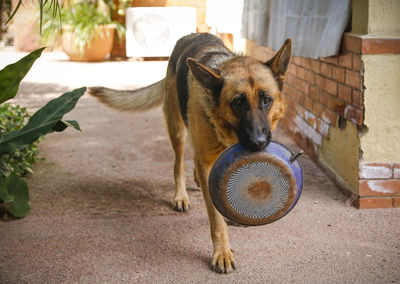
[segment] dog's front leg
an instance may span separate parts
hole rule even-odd
[[[213,243],[213,248],[212,265],[215,270],[220,273],[230,273],[235,267],[235,262],[233,252],[229,245],[227,225],[223,217],[214,206],[209,193],[208,184],[208,178],[211,167],[211,163],[203,162],[196,158],[196,172],[197,172],[204,199],[206,206],[210,224],[211,235]]]

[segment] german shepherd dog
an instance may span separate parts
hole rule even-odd
[[[135,111],[144,111],[162,104],[170,139],[175,155],[174,175],[175,189],[173,204],[176,210],[186,212],[191,207],[185,184],[185,168],[183,154],[187,129],[194,152],[195,167],[194,174],[196,183],[201,187],[208,214],[213,245],[212,266],[218,273],[230,273],[235,267],[234,256],[228,241],[227,225],[223,217],[214,206],[208,190],[208,178],[211,167],[221,152],[229,146],[239,141],[244,147],[254,152],[263,150],[271,141],[271,131],[275,128],[285,109],[285,104],[280,94],[291,55],[291,40],[287,39],[273,58],[266,62],[260,62],[249,57],[236,55],[226,48],[220,39],[208,33],[189,34],[177,41],[170,58],[165,79],[146,87],[131,91],[119,91],[101,87],[90,88],[89,93],[104,103],[120,110]]]

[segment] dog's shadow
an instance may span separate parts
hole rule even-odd
[[[173,204],[174,186],[173,181],[164,183],[157,181],[144,179],[138,180],[134,179],[120,180],[115,180],[98,177],[87,177],[84,179],[77,179],[68,184],[61,184],[55,188],[51,194],[56,194],[64,198],[52,201],[52,208],[78,213],[85,215],[107,216],[128,215],[144,214],[161,215],[173,215],[177,213],[174,209]],[[187,189],[192,198],[197,198],[196,193],[200,193],[200,189],[189,185]],[[40,199],[47,198],[43,194],[32,197],[40,203]],[[44,203],[45,208],[47,203]]]
[[[121,229],[120,235],[122,239],[128,231],[135,237],[131,240],[133,248],[139,245],[146,248],[147,263],[159,261],[160,251],[166,258],[179,259],[188,263],[193,262],[194,267],[199,261],[203,263],[205,269],[212,269],[210,265],[211,252],[193,245],[193,234],[186,235],[179,232],[177,237],[177,228],[183,229],[175,223],[182,219],[182,226],[194,222],[187,213],[177,212],[173,206],[172,200],[174,187],[174,183],[160,184],[154,181],[142,180],[129,180],[121,182],[115,181],[93,179],[95,180],[87,180],[79,186],[75,185],[75,192],[70,193],[80,199],[80,214],[88,214],[89,218],[104,219],[112,218],[119,222],[120,218],[129,217],[133,222],[123,222],[125,227],[110,225],[114,231]],[[209,234],[208,221],[206,215],[201,223],[194,226],[189,225],[189,229],[198,232],[200,227],[204,227],[204,236],[200,237],[208,240]],[[154,230],[148,230],[144,222],[154,218],[159,221],[150,221],[155,223],[160,222]],[[201,192],[199,188],[188,185],[187,192]],[[162,223],[165,217],[172,220],[170,226]],[[154,238],[154,234],[162,236]]]

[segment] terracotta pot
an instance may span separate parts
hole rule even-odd
[[[115,27],[113,24],[99,26],[95,31],[95,34],[90,43],[86,45],[83,49],[79,49],[75,44],[75,39],[73,30],[69,27],[63,27],[65,28],[62,35],[62,47],[65,53],[69,56],[70,60],[75,61],[90,61],[88,62],[101,61],[110,53],[113,46]]]

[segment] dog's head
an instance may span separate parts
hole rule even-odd
[[[246,148],[252,151],[261,151],[268,145],[271,139],[271,132],[275,127],[279,119],[283,116],[285,105],[280,94],[285,74],[287,70],[291,54],[291,40],[287,39],[276,55],[267,62],[263,63],[249,57],[237,56],[219,65],[217,69],[210,69],[190,58],[187,61],[191,72],[210,97],[212,118],[219,129],[226,130],[224,136],[236,135],[236,139]]]

